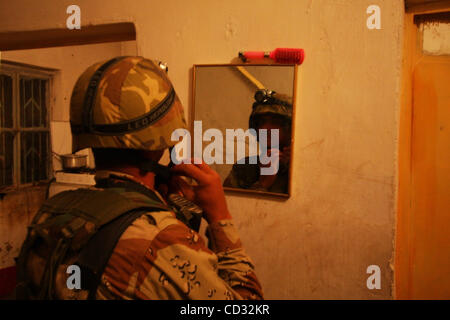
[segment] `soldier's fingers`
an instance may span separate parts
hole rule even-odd
[[[202,170],[195,165],[193,164],[179,164],[172,167],[171,170],[173,173],[186,176],[194,179],[198,182],[201,183],[207,181],[207,177],[206,173],[202,172]]]
[[[190,158],[187,163],[191,163],[193,164],[198,168],[207,174],[216,174],[216,172],[207,164],[200,158]]]
[[[189,200],[193,200],[195,196],[195,194],[192,186],[179,176],[173,176],[170,182],[173,186],[174,185],[173,189],[182,193],[183,196]]]
[[[197,167],[203,171],[204,172],[208,174],[216,172],[209,166],[209,165],[203,162],[199,162],[201,163],[195,163],[196,167]]]

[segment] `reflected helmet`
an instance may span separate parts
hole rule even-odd
[[[249,128],[257,129],[257,121],[260,116],[265,115],[273,115],[280,118],[287,120],[288,125],[290,126],[292,117],[292,99],[288,96],[283,94],[279,94],[274,91],[264,89],[256,91],[255,96],[255,102],[253,103],[252,110],[249,120]]]
[[[171,141],[171,135],[174,130],[180,128],[187,128],[182,105],[166,73],[165,66],[158,62],[140,57],[117,57],[110,60],[97,63],[86,69],[77,80],[72,93],[70,105],[70,120],[73,138],[73,152],[86,148],[115,148],[148,150],[152,151],[165,149],[175,145],[178,141]]]

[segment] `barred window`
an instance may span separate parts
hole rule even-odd
[[[33,184],[37,182],[49,180],[51,174],[50,165],[51,160],[49,118],[49,91],[51,76],[43,72],[37,72],[35,68],[28,69],[22,66],[10,66],[2,62],[0,69],[0,190]]]

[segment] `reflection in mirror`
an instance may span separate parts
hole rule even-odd
[[[226,190],[289,196],[292,134],[293,103],[296,69],[296,65],[194,65],[194,105],[192,118],[197,129],[201,121],[203,133],[203,158],[220,176]],[[218,144],[216,132],[220,131],[223,142]]]

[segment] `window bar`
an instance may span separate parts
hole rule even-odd
[[[6,112],[5,103],[6,99],[5,92],[5,85],[4,76],[1,76],[1,89],[2,87],[0,106],[1,114],[1,118],[0,127],[2,128],[6,127]]]
[[[44,158],[44,149],[43,140],[45,136],[45,132],[41,132],[40,137],[40,142],[39,146],[40,150],[39,171],[39,178],[40,180],[44,180],[45,167]]]
[[[39,113],[39,119],[38,117],[39,122],[37,123],[39,123],[39,127],[43,126],[41,125],[42,113],[42,97],[41,93],[42,93],[41,89],[42,85],[42,80],[38,80],[39,82],[39,108],[40,106]]]
[[[30,103],[31,107],[31,125],[29,126],[33,127],[34,121],[34,81],[32,80],[30,80],[31,84],[31,98],[29,102],[32,102]]]
[[[35,140],[35,134],[31,133],[31,148],[28,149],[30,153],[29,152],[30,156],[31,172],[30,181],[27,182],[34,182],[35,168],[36,170],[35,166],[36,160],[35,162],[36,157]],[[33,93],[33,88],[32,91]],[[33,112],[32,115],[33,117]],[[28,145],[27,147],[29,147]]]
[[[3,159],[2,164],[2,169],[5,174],[3,176],[3,184],[6,184],[6,134],[2,134],[3,145],[2,150]]]
[[[20,109],[20,99],[21,93],[19,84],[17,74],[12,75],[12,101],[11,99],[12,107],[12,125],[13,129],[12,146],[13,155],[12,162],[13,167],[11,171],[12,171],[12,185],[16,186],[20,185],[20,165],[20,157],[18,160],[18,156],[20,149],[20,138],[18,130],[20,124],[18,121],[18,116]]]
[[[0,109],[0,128],[1,128],[5,127],[5,114],[4,109],[5,109],[3,105],[4,105],[4,95],[5,97],[4,88],[4,76],[0,76],[0,85],[2,90],[1,94]]]
[[[0,153],[3,159],[3,161],[1,161],[1,166],[0,171],[1,169],[3,173],[2,175],[2,179],[1,183],[2,185],[6,185],[6,177],[5,158],[5,146],[6,144],[5,139],[5,135],[2,131],[0,134],[2,138],[1,153]]]
[[[44,80],[40,80],[40,86],[39,90],[40,100],[40,108],[39,125],[40,127],[44,127],[43,114],[43,108],[46,107],[44,102],[45,96],[42,95],[43,91],[44,87],[45,89],[45,84]]]
[[[4,159],[4,156],[3,156],[5,152],[3,150],[6,143],[5,142],[5,134],[4,134],[2,129],[4,125],[3,124],[3,117],[4,119],[3,110],[3,96],[5,95],[4,91],[5,93],[3,82],[3,75],[0,75],[0,86],[2,91],[0,93],[0,134],[2,142],[2,144],[0,147],[0,159]],[[1,177],[3,181],[0,181],[0,183],[2,186],[6,184],[6,174],[5,165],[3,164],[4,160],[0,161],[0,169],[2,173]]]
[[[16,180],[18,185],[19,185],[25,181],[26,174],[23,172],[22,165],[24,169],[26,166],[26,160],[23,156],[22,147],[22,137],[23,135],[20,129],[25,126],[24,112],[25,98],[25,89],[24,80],[17,75],[17,79],[16,83],[20,86],[15,88],[20,90],[20,98],[23,100],[19,101],[22,105],[16,110],[22,110],[22,114],[18,113],[16,114],[17,128],[18,129],[16,137],[18,143],[16,144],[18,152],[15,153],[17,159],[15,164],[19,163],[19,165],[16,165],[17,171],[16,169],[17,176]]]
[[[41,168],[42,152],[42,132],[41,132],[37,135],[39,135],[39,144],[38,161],[38,165],[39,163],[38,170],[38,180],[41,180],[41,174],[42,176]]]
[[[40,80],[33,80],[36,81],[38,89],[37,92],[35,92],[33,91],[36,96],[36,97],[33,98],[33,104],[38,107],[40,107]],[[33,125],[31,126],[35,127],[35,118],[33,118]],[[39,120],[40,118],[40,109],[39,111]],[[33,84],[33,89],[34,91],[35,87]],[[39,99],[38,101],[38,97],[39,95]],[[38,126],[40,126],[39,124]],[[36,116],[37,118],[37,115]]]
[[[20,79],[19,81],[20,99],[20,109],[19,118],[20,126],[23,127],[25,123],[24,116],[25,94],[24,96],[24,94],[25,88],[23,79]]]
[[[45,169],[45,173],[44,178],[45,176],[46,180],[51,178],[49,172],[49,167],[51,162],[50,159],[51,159],[50,156],[51,153],[49,151],[49,140],[50,136],[48,132],[45,135],[45,152],[46,156],[44,165]]]

